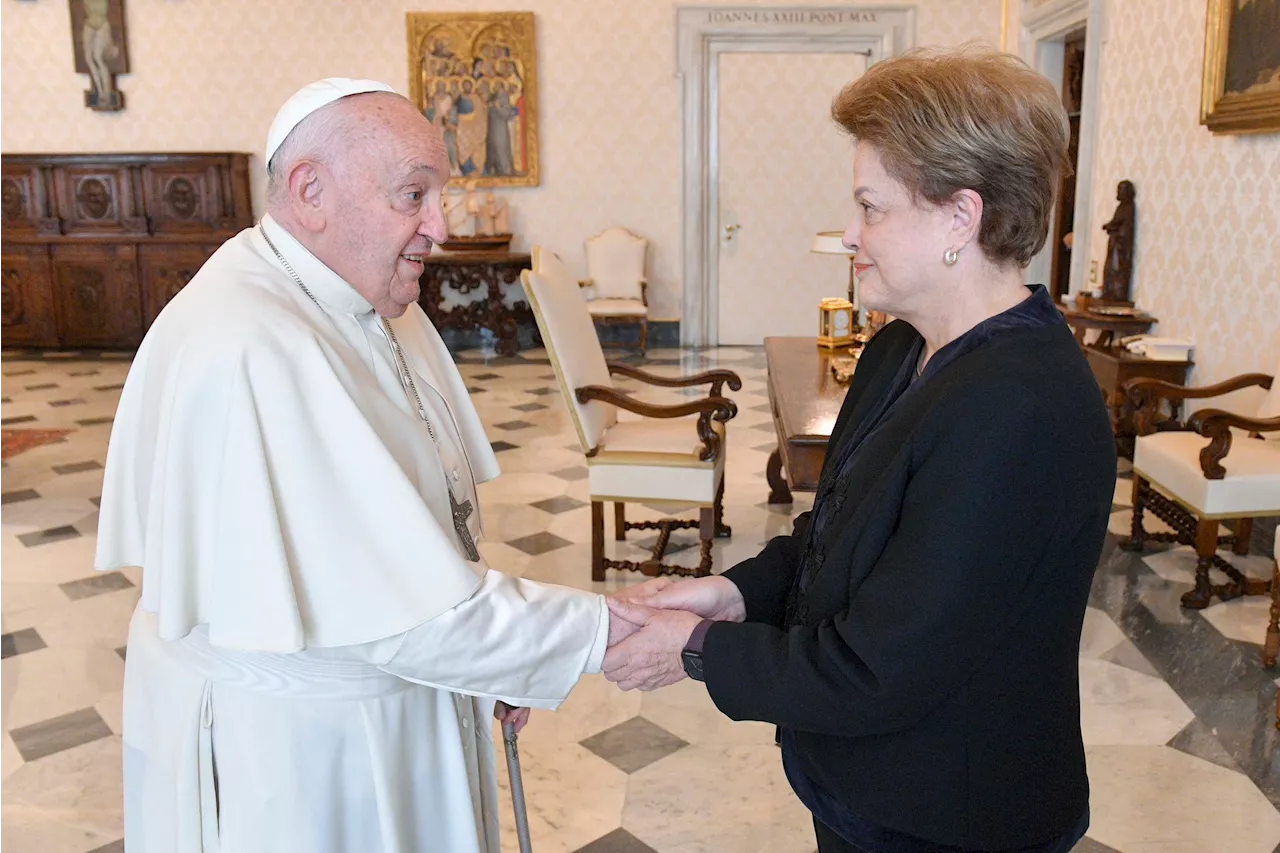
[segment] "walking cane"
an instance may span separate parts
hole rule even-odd
[[[510,785],[510,789],[514,808],[516,829],[521,853],[531,853],[532,849],[517,743],[517,734],[513,724],[503,721],[503,734]],[[498,706],[500,711],[512,710],[510,706],[499,701]]]

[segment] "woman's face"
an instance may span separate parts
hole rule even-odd
[[[876,149],[866,142],[859,142],[856,148],[853,173],[855,211],[843,238],[845,247],[857,250],[854,262],[860,300],[863,306],[898,316],[911,317],[913,308],[930,299],[930,290],[939,284],[937,274],[942,265],[942,255],[948,248],[955,217],[945,207],[917,206],[907,188],[886,172]]]

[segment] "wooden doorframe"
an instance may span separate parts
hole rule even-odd
[[[1089,271],[1093,238],[1093,169],[1097,132],[1100,62],[1105,0],[1040,0],[1040,5],[1032,6],[1033,0],[1022,0],[1020,24],[1019,53],[1024,61],[1051,80],[1061,94],[1065,38],[1081,29],[1085,28],[1085,50],[1076,187],[1073,220],[1073,241],[1069,278],[1069,292],[1073,294],[1090,288]],[[1052,248],[1046,240],[1046,246],[1035,256],[1025,272],[1026,282],[1050,284]],[[1056,223],[1050,222],[1049,234],[1054,235]]]
[[[727,52],[774,53],[861,53],[867,56],[867,65],[905,51],[915,44],[915,7],[878,5],[833,7],[690,6],[677,8],[677,70],[682,90],[682,260],[683,280],[681,336],[682,346],[710,346],[718,344],[719,161],[718,114],[719,55]]]

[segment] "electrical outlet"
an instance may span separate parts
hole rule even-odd
[[[1093,285],[1098,283],[1098,260],[1094,260],[1090,262],[1089,273],[1089,280]]]

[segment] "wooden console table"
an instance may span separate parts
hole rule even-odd
[[[1193,365],[1192,361],[1171,361],[1155,360],[1117,348],[1101,348],[1090,346],[1083,348],[1089,365],[1097,380],[1110,413],[1118,451],[1127,457],[1132,457],[1135,432],[1133,409],[1123,389],[1124,383],[1133,378],[1154,378],[1181,385],[1185,384],[1188,372]]]
[[[847,386],[835,381],[829,367],[831,356],[844,354],[844,349],[832,351],[818,347],[814,337],[771,337],[764,340],[768,376],[767,385],[778,446],[769,457],[766,474],[770,489],[768,503],[791,503],[793,490],[812,492],[816,490],[831,433],[847,392]]]
[[[1158,319],[1145,313],[1138,313],[1131,315],[1119,315],[1100,313],[1086,309],[1077,310],[1060,307],[1066,321],[1073,330],[1077,340],[1082,346],[1086,346],[1084,338],[1087,331],[1094,330],[1099,332],[1098,339],[1090,344],[1091,347],[1110,348],[1118,337],[1145,334]]]
[[[484,251],[434,253],[425,260],[425,269],[420,279],[421,291],[419,303],[437,328],[473,329],[487,328],[497,337],[497,352],[502,355],[513,355],[518,349],[518,329],[521,321],[535,322],[527,301],[519,300],[508,306],[506,299],[508,288],[519,283],[521,271],[531,267],[530,254]],[[445,287],[465,296],[483,288],[484,298],[446,309],[444,305]]]

